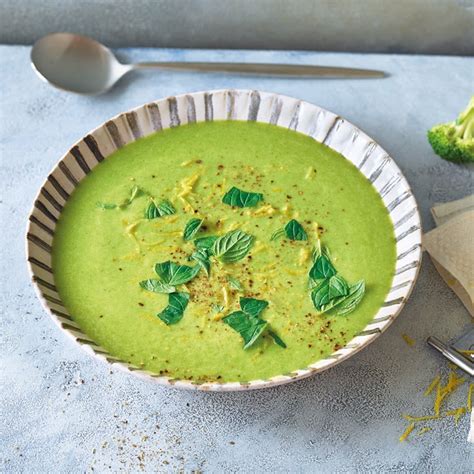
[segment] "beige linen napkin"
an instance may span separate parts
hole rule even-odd
[[[448,285],[459,297],[470,313],[474,318],[474,194],[458,201],[437,205],[432,208],[433,217],[438,227],[424,235],[423,240],[424,249],[428,251],[435,266],[442,277]]]
[[[432,208],[432,215],[438,227],[424,235],[423,240],[424,249],[428,251],[435,266],[442,277],[451,288],[459,297],[470,313],[474,318],[474,194],[458,201],[437,205]],[[470,430],[468,437],[469,442],[474,443],[474,409],[471,413]]]

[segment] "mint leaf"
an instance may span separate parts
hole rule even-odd
[[[257,318],[264,309],[268,306],[268,302],[264,300],[260,300],[253,298],[247,298],[241,297],[239,302],[242,311],[248,315],[252,317]]]
[[[96,205],[97,208],[104,210],[109,210],[114,209],[118,207],[117,204],[111,203],[107,203],[97,202]]]
[[[268,305],[268,301],[260,300],[253,298],[240,298],[239,303],[242,310],[236,311],[223,318],[223,322],[227,324],[233,329],[238,332],[244,341],[244,349],[251,347],[260,337],[268,327],[268,322],[260,318],[260,314]],[[274,339],[275,343],[286,349],[285,344],[271,329],[268,334]]]
[[[142,193],[141,189],[136,185],[134,185],[131,190],[128,198],[118,205],[114,203],[107,203],[97,202],[97,207],[101,209],[108,210],[118,208],[123,209],[133,202],[134,199]]]
[[[237,332],[238,332],[244,341],[244,349],[251,347],[259,338],[268,325],[267,322],[259,318],[255,318],[241,311],[236,311],[223,318],[223,322],[228,325]]]
[[[171,215],[176,213],[176,211],[172,204],[166,200],[161,201],[158,205],[153,199],[149,204],[145,211],[145,218],[150,220],[161,217],[167,215]]]
[[[297,220],[293,219],[286,224],[285,229],[286,237],[291,240],[306,241],[307,239],[307,235],[304,229],[300,223]]]
[[[213,303],[211,306],[212,311],[214,314],[221,313],[225,308],[224,306]]]
[[[130,193],[129,198],[123,202],[120,206],[122,208],[124,208],[131,204],[135,198],[139,196],[141,193],[141,192],[140,188],[136,185],[134,185],[131,190]]]
[[[274,241],[278,239],[284,235],[285,235],[286,232],[284,228],[281,228],[274,232],[271,236],[270,241]]]
[[[343,296],[346,296],[349,292],[349,288],[347,283],[341,276],[337,275],[337,274],[329,278],[329,298],[332,299]]]
[[[208,277],[210,274],[210,269],[209,250],[204,248],[200,248],[202,249],[197,249],[189,258],[195,260],[198,264],[205,272]]]
[[[325,256],[328,260],[331,260],[330,253],[328,248],[324,246],[321,246],[319,239],[318,242],[318,246],[313,250],[312,257],[313,262],[315,262],[321,255]]]
[[[157,314],[160,319],[168,325],[175,324],[181,320],[183,316],[184,311],[188,304],[190,297],[189,293],[181,292],[175,292],[169,294],[169,298],[168,305],[164,310]]]
[[[236,206],[241,208],[248,207],[252,207],[257,206],[258,202],[263,201],[263,194],[243,191],[236,187],[232,187],[222,198],[222,202],[231,206]]]
[[[185,265],[181,265],[170,261],[155,264],[155,271],[160,278],[163,282],[173,286],[183,284],[191,280],[199,273],[200,269],[199,265],[192,267]]]
[[[150,279],[139,282],[140,287],[146,290],[157,293],[171,293],[176,291],[175,287],[156,279]]]
[[[321,248],[319,241],[318,248],[315,249],[313,255],[314,262],[309,274],[309,287],[311,291],[311,298],[316,309],[323,313],[327,312],[338,306],[337,315],[343,315],[348,314],[353,311],[362,299],[365,293],[365,284],[364,280],[360,280],[350,287],[345,279],[339,275],[331,262],[329,251],[326,247]]]
[[[311,295],[312,300],[315,307],[318,311],[322,312],[324,306],[330,302],[329,287],[329,279],[324,279],[312,290]]]
[[[347,297],[343,299],[337,310],[337,315],[346,315],[353,311],[356,307],[361,301],[365,293],[365,280],[360,280],[350,287]]]
[[[268,333],[273,339],[274,342],[278,345],[283,348],[287,348],[287,346],[283,340],[274,332],[271,330],[269,330]]]
[[[319,253],[316,258],[312,267],[310,270],[309,275],[311,279],[316,280],[324,279],[329,278],[335,275],[336,271],[329,258],[325,254]]]
[[[215,242],[218,238],[219,237],[213,236],[208,236],[204,237],[198,238],[194,240],[194,244],[197,249],[206,249],[211,250]]]
[[[187,222],[183,234],[183,239],[186,241],[191,240],[199,230],[203,222],[203,219],[193,218]]]
[[[365,293],[365,284],[364,280],[361,280],[349,287],[348,295],[339,297],[333,299],[326,305],[321,308],[321,312],[325,313],[330,311],[337,306],[336,314],[340,315],[344,315],[348,314],[354,310],[356,306],[360,303]]]
[[[252,246],[254,239],[252,236],[240,230],[234,230],[217,239],[214,243],[212,249],[212,254],[225,263],[231,263],[240,260],[246,256]]]
[[[227,280],[229,283],[229,285],[231,288],[241,292],[245,291],[241,283],[235,278],[229,275],[227,276]]]

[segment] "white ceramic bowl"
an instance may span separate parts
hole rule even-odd
[[[219,90],[193,93],[158,100],[121,114],[101,125],[75,144],[58,163],[41,187],[30,215],[27,237],[27,255],[34,286],[43,305],[60,328],[92,354],[110,363],[162,384],[181,388],[214,391],[229,391],[264,388],[294,381],[322,371],[346,359],[368,345],[389,326],[401,311],[414,286],[421,263],[421,224],[416,202],[407,181],[393,160],[377,143],[356,127],[339,116],[312,104],[285,96],[253,90]],[[323,359],[289,374],[276,376],[266,380],[256,380],[245,383],[197,383],[160,376],[143,370],[117,358],[95,343],[76,323],[62,303],[56,289],[51,264],[51,249],[56,223],[66,201],[80,181],[100,162],[124,145],[157,131],[190,123],[214,120],[245,120],[269,123],[295,130],[311,137],[340,153],[360,170],[378,191],[390,215],[395,229],[397,258],[392,285],[384,303],[370,323],[345,346]]]

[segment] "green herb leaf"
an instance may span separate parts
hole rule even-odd
[[[241,283],[235,278],[229,275],[227,275],[227,280],[229,283],[229,285],[231,288],[241,292],[245,291]]]
[[[209,250],[202,248],[201,249],[197,249],[190,257],[190,259],[192,259],[196,261],[199,265],[205,272],[208,277],[210,274],[210,267]]]
[[[323,280],[311,291],[311,298],[316,309],[321,312],[327,312],[342,301],[349,293],[349,289],[347,284],[343,278],[337,275],[335,275]]]
[[[203,219],[193,218],[187,222],[183,234],[183,239],[186,241],[191,240],[199,230],[203,222]]]
[[[168,325],[175,324],[181,320],[183,316],[185,310],[188,304],[190,297],[189,293],[181,292],[175,292],[169,294],[169,298],[168,305],[164,310],[157,314],[160,319]]]
[[[241,208],[248,207],[252,207],[257,206],[258,202],[263,201],[263,194],[243,191],[236,187],[232,187],[224,196],[222,199],[222,202],[231,206],[236,206]]]
[[[293,219],[287,223],[285,227],[285,231],[287,238],[291,240],[306,241],[307,239],[307,235],[304,229],[300,223],[297,220]]]
[[[274,332],[271,330],[269,330],[268,333],[273,339],[274,342],[278,345],[283,348],[287,348],[287,346],[283,340]]]
[[[149,220],[161,217],[167,215],[171,215],[176,213],[176,211],[172,204],[166,200],[161,201],[158,205],[154,200],[152,200],[145,211],[145,218]]]
[[[324,246],[321,247],[320,241],[318,239],[318,246],[313,250],[312,257],[313,262],[315,262],[321,255],[325,256],[328,260],[331,260],[330,253],[328,248]]]
[[[345,296],[349,293],[349,288],[347,282],[340,276],[336,274],[329,279],[329,297],[331,300],[338,297]]]
[[[206,249],[211,250],[215,242],[218,238],[219,237],[213,236],[208,236],[204,237],[198,238],[194,240],[194,244],[197,249]]]
[[[249,251],[253,243],[254,239],[252,236],[240,230],[234,230],[217,239],[214,243],[212,249],[212,253],[224,263],[230,263],[235,262],[245,257]]]
[[[268,306],[268,302],[264,300],[260,300],[253,298],[247,298],[241,297],[239,302],[242,311],[248,315],[255,318],[259,317],[260,313]]]
[[[310,270],[309,275],[310,278],[317,281],[317,280],[329,278],[333,276],[337,273],[329,258],[324,253],[319,253],[316,258],[312,267]]]
[[[163,282],[173,286],[183,284],[191,280],[199,273],[200,269],[199,265],[192,267],[185,265],[181,265],[170,261],[155,264],[155,271],[160,278]]]
[[[116,204],[112,203],[107,203],[97,202],[96,205],[97,208],[104,210],[108,210],[115,209],[118,207]]]
[[[313,254],[314,263],[309,273],[309,287],[311,290],[311,297],[314,305],[317,310],[324,313],[338,306],[337,315],[343,315],[348,314],[353,311],[362,299],[365,293],[365,281],[361,280],[349,287],[348,283],[339,275],[331,262],[329,250],[325,247],[321,247],[319,240],[318,245]]]
[[[106,210],[114,209],[118,208],[122,209],[126,208],[129,204],[131,204],[136,197],[140,195],[142,191],[140,189],[137,185],[134,185],[131,190],[128,198],[120,204],[118,205],[114,203],[105,203],[99,202],[96,204],[98,208]]]
[[[213,303],[211,306],[212,311],[214,314],[221,313],[223,310],[224,312],[225,307],[221,305],[215,304]]]
[[[274,241],[278,239],[284,235],[285,235],[286,232],[284,228],[281,228],[274,232],[271,236],[270,241]]]
[[[312,300],[315,307],[318,311],[323,312],[323,307],[330,302],[329,287],[329,279],[324,279],[312,290],[311,295]]]
[[[130,193],[129,198],[120,205],[121,208],[125,208],[126,207],[133,202],[133,200],[141,194],[141,192],[140,188],[136,185],[134,185],[131,190]]]
[[[365,293],[365,284],[364,280],[361,280],[349,287],[346,295],[335,297],[331,299],[329,293],[329,280],[323,280],[322,284],[315,288],[311,294],[311,295],[315,308],[322,313],[326,313],[337,307],[337,315],[346,315],[353,311],[362,299]]]
[[[176,288],[173,286],[156,279],[150,279],[139,282],[140,287],[146,290],[157,293],[172,293],[176,291]]]
[[[238,332],[244,341],[244,349],[251,347],[260,337],[268,327],[268,322],[260,318],[260,314],[268,305],[268,301],[260,300],[253,298],[240,298],[241,311],[236,311],[223,318],[223,322],[229,325],[233,329]],[[269,334],[273,339],[275,343],[286,349],[286,345],[282,340],[275,332],[269,330]]]
[[[353,311],[356,307],[362,300],[365,293],[365,280],[361,280],[350,286],[348,295],[343,300],[339,306],[337,312],[338,315],[346,315]]]
[[[268,325],[268,323],[262,319],[250,316],[242,311],[236,311],[223,318],[223,322],[229,325],[233,329],[238,332],[244,341],[244,349],[251,347],[259,338]]]

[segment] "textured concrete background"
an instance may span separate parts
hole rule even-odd
[[[339,51],[355,51],[473,55],[474,51],[474,0],[224,0],[1,0],[0,5],[0,43],[17,43],[30,44],[42,35],[52,32],[65,31],[90,35],[112,46],[139,46],[197,48],[234,48]]]
[[[417,286],[404,311],[390,329],[369,347],[337,367],[301,382],[254,393],[222,394],[191,393],[162,388],[94,360],[62,334],[39,305],[30,284],[24,258],[24,234],[28,212],[36,192],[48,172],[71,144],[109,117],[143,103],[166,95],[213,88],[256,88],[293,95],[328,108],[361,126],[393,155],[414,188],[426,230],[434,226],[428,210],[432,203],[459,198],[473,191],[473,168],[450,164],[433,155],[424,133],[434,123],[452,118],[466,105],[472,91],[473,61],[469,58],[264,52],[227,52],[163,50],[121,50],[122,57],[136,60],[167,59],[256,61],[260,60],[364,66],[389,71],[391,78],[368,81],[289,80],[149,72],[138,74],[121,83],[110,95],[94,98],[79,97],[56,91],[38,80],[29,66],[29,48],[0,46],[1,133],[0,138],[2,194],[0,202],[1,223],[0,294],[1,319],[0,340],[0,472],[47,473],[94,472],[169,472],[198,470],[214,472],[473,472],[474,446],[467,443],[468,416],[456,426],[451,418],[433,424],[433,430],[404,444],[397,442],[406,425],[400,413],[424,414],[429,412],[433,402],[421,394],[439,369],[446,373],[446,363],[423,343],[430,333],[449,340],[472,324],[466,310],[439,277],[426,256]],[[466,390],[462,388],[449,405],[465,404]],[[400,334],[407,333],[417,341],[414,347],[407,346]]]

